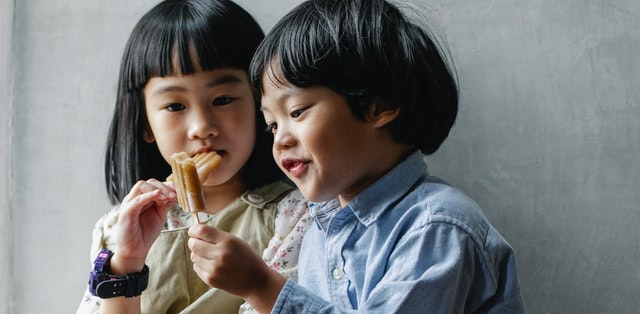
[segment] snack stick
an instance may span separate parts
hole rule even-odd
[[[190,157],[184,152],[180,153],[175,153],[170,157],[171,161],[172,175],[171,173],[170,178],[167,178],[167,181],[174,181],[177,194],[178,202],[181,208],[186,209],[185,195],[184,184],[182,178],[182,168],[179,164],[179,161]]]
[[[196,165],[186,152],[174,153],[170,158],[172,170],[177,194],[178,202],[180,206],[184,211],[193,213],[194,220],[199,223],[198,211],[204,211],[206,208],[202,188],[198,177]]]
[[[221,165],[221,157],[215,152],[209,152],[197,155],[192,158],[185,152],[174,153],[170,158],[172,173],[167,179],[167,182],[171,180],[175,182],[176,191],[179,204],[184,211],[193,213],[194,218],[198,224],[200,222],[197,212],[206,210],[206,206],[201,183],[205,181],[211,172],[215,171]]]
[[[194,156],[194,161],[197,167],[198,177],[199,175],[200,182],[205,182],[210,173],[218,169],[221,164],[222,158],[217,153],[212,151]]]
[[[209,174],[217,169],[220,165],[222,160],[220,156],[215,152],[211,151],[212,152],[208,152],[196,155],[192,158],[196,165],[199,178],[201,182],[205,182]],[[166,181],[174,181],[174,175],[172,172],[166,179]],[[185,152],[183,156],[189,157]],[[175,174],[175,170],[171,169]]]
[[[181,175],[183,182],[186,200],[185,204],[188,204],[185,210],[188,212],[196,212],[205,211],[206,207],[202,187],[198,175],[196,166],[193,160],[187,159],[180,162],[180,164],[182,171]]]

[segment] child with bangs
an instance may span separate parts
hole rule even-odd
[[[221,166],[202,182],[207,209],[198,214],[201,224],[232,234],[245,242],[247,250],[254,254],[263,254],[256,262],[276,270],[281,275],[295,280],[297,257],[300,241],[310,222],[306,202],[298,192],[289,186],[270,155],[273,138],[264,131],[264,121],[248,76],[249,61],[264,36],[257,22],[241,7],[229,0],[164,0],[146,13],[135,26],[126,45],[121,65],[116,104],[108,139],[105,166],[107,193],[116,207],[96,222],[91,250],[93,264],[90,284],[76,313],[233,313],[254,311],[239,297],[209,286],[200,280],[194,271],[187,245],[189,227],[197,222],[177,205],[174,184],[163,181],[171,172],[170,155],[184,151],[190,156],[212,150],[222,157]]]

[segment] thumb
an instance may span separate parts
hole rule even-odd
[[[195,224],[189,228],[188,233],[189,237],[198,239],[214,244],[220,243],[225,237],[225,232],[211,226],[206,225],[202,224]]]

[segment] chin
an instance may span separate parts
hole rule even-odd
[[[315,191],[310,189],[306,189],[302,187],[299,188],[301,193],[305,198],[306,199],[311,202],[322,202],[331,200],[333,197],[329,195],[323,195],[322,193],[318,193],[318,191]]]

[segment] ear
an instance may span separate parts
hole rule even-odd
[[[155,142],[155,138],[149,126],[148,125],[144,128],[143,135],[143,140],[147,143],[151,144],[151,143]]]
[[[397,118],[399,114],[399,108],[392,109],[384,107],[377,103],[374,103],[371,107],[369,114],[369,120],[375,128],[379,128],[384,126],[388,124]]]

